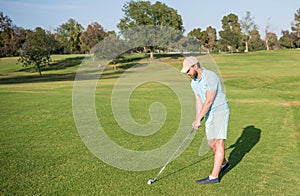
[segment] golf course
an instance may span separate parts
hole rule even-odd
[[[267,50],[255,52],[243,53],[220,53],[211,55],[218,67],[224,86],[230,109],[228,136],[225,145],[225,156],[232,166],[220,176],[220,183],[215,185],[199,185],[194,181],[210,174],[213,165],[213,154],[209,152],[199,157],[199,148],[205,136],[204,126],[197,130],[191,142],[182,153],[169,163],[156,182],[150,185],[147,184],[148,179],[156,176],[161,167],[143,171],[131,171],[112,166],[95,156],[84,143],[74,120],[73,90],[76,74],[81,64],[89,55],[78,54],[66,55],[52,55],[50,65],[43,68],[40,77],[34,66],[24,67],[19,63],[17,57],[0,58],[0,174],[0,195],[7,195],[299,195],[300,175],[300,50]],[[109,138],[123,148],[135,151],[147,151],[164,145],[174,136],[181,120],[181,110],[180,101],[173,89],[156,81],[144,83],[136,88],[130,95],[129,110],[132,118],[142,125],[150,121],[149,109],[152,104],[158,102],[164,106],[167,116],[159,131],[149,136],[139,136],[125,132],[115,119],[112,107],[112,96],[114,87],[123,73],[140,63],[159,62],[169,65],[180,72],[184,56],[176,54],[154,54],[154,60],[150,60],[148,54],[140,53],[133,53],[125,56],[116,65],[108,65],[103,71],[96,89],[94,103],[98,121]],[[193,118],[194,109],[189,112]],[[189,125],[193,122],[183,122]],[[191,130],[187,128],[186,135]],[[193,101],[192,90],[190,96]],[[191,89],[187,83],[186,88]]]

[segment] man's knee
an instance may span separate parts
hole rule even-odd
[[[211,139],[207,141],[208,144],[211,149],[214,149],[215,147],[215,139]]]
[[[210,139],[209,141],[208,139],[208,144],[210,147],[211,148],[217,148],[222,147],[223,149],[224,145],[224,139]]]
[[[220,151],[218,150],[223,151],[224,150],[225,142],[225,140],[223,139],[216,139],[215,142],[215,146],[216,150],[217,150]]]

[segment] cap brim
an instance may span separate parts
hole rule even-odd
[[[181,71],[182,73],[186,73],[189,69],[189,67],[185,67],[181,69]]]

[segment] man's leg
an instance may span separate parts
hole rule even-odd
[[[224,139],[214,139],[212,140],[208,140],[208,143],[211,148],[211,149],[214,154],[214,164],[212,172],[209,177],[198,180],[195,182],[202,184],[212,184],[219,183],[219,181],[218,176],[221,168],[221,164],[226,163],[225,154],[224,143]]]
[[[215,154],[216,148],[215,143],[215,139],[209,139],[211,140],[207,140],[207,142],[213,153],[214,154]]]
[[[214,164],[211,175],[210,176],[214,178],[218,178],[218,177],[221,167],[222,164],[226,163],[225,154],[225,148],[224,150],[225,143],[224,139],[215,139],[214,141],[214,145],[211,146],[211,150],[213,151],[214,155]],[[210,146],[210,143],[209,144]]]
[[[214,155],[215,155],[216,149],[215,141],[217,140],[214,139],[210,139],[212,140],[208,140],[208,144],[210,147]],[[222,163],[222,165],[226,163],[227,161],[225,158],[225,152],[224,154],[224,159]]]

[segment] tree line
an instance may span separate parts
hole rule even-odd
[[[121,39],[121,37],[131,39],[125,34],[128,29],[140,26],[147,25],[158,27],[170,27],[181,33],[175,37],[178,44],[185,45],[192,40],[197,43],[208,52],[243,52],[263,50],[272,50],[284,48],[294,49],[300,47],[300,7],[294,15],[294,21],[291,25],[291,31],[287,30],[282,30],[282,34],[280,38],[274,33],[269,30],[270,26],[266,27],[263,40],[255,21],[250,12],[240,19],[237,15],[230,13],[222,18],[222,29],[218,32],[214,27],[210,26],[203,30],[200,28],[196,28],[187,33],[187,36],[183,36],[185,31],[181,17],[176,10],[158,1],[152,4],[148,1],[130,1],[125,3],[122,9],[124,15],[117,25],[119,33],[112,31],[105,31],[103,27],[97,22],[93,22],[85,28],[76,20],[71,18],[65,23],[56,28],[54,33],[37,26],[34,30],[26,29],[14,25],[11,19],[2,12],[0,12],[0,57],[19,56],[19,60],[24,66],[34,63],[38,68],[48,64],[50,59],[50,54],[91,53],[93,47],[105,38],[111,35]],[[144,46],[145,51],[147,50],[154,51],[159,46]],[[167,47],[159,48],[165,50]]]

